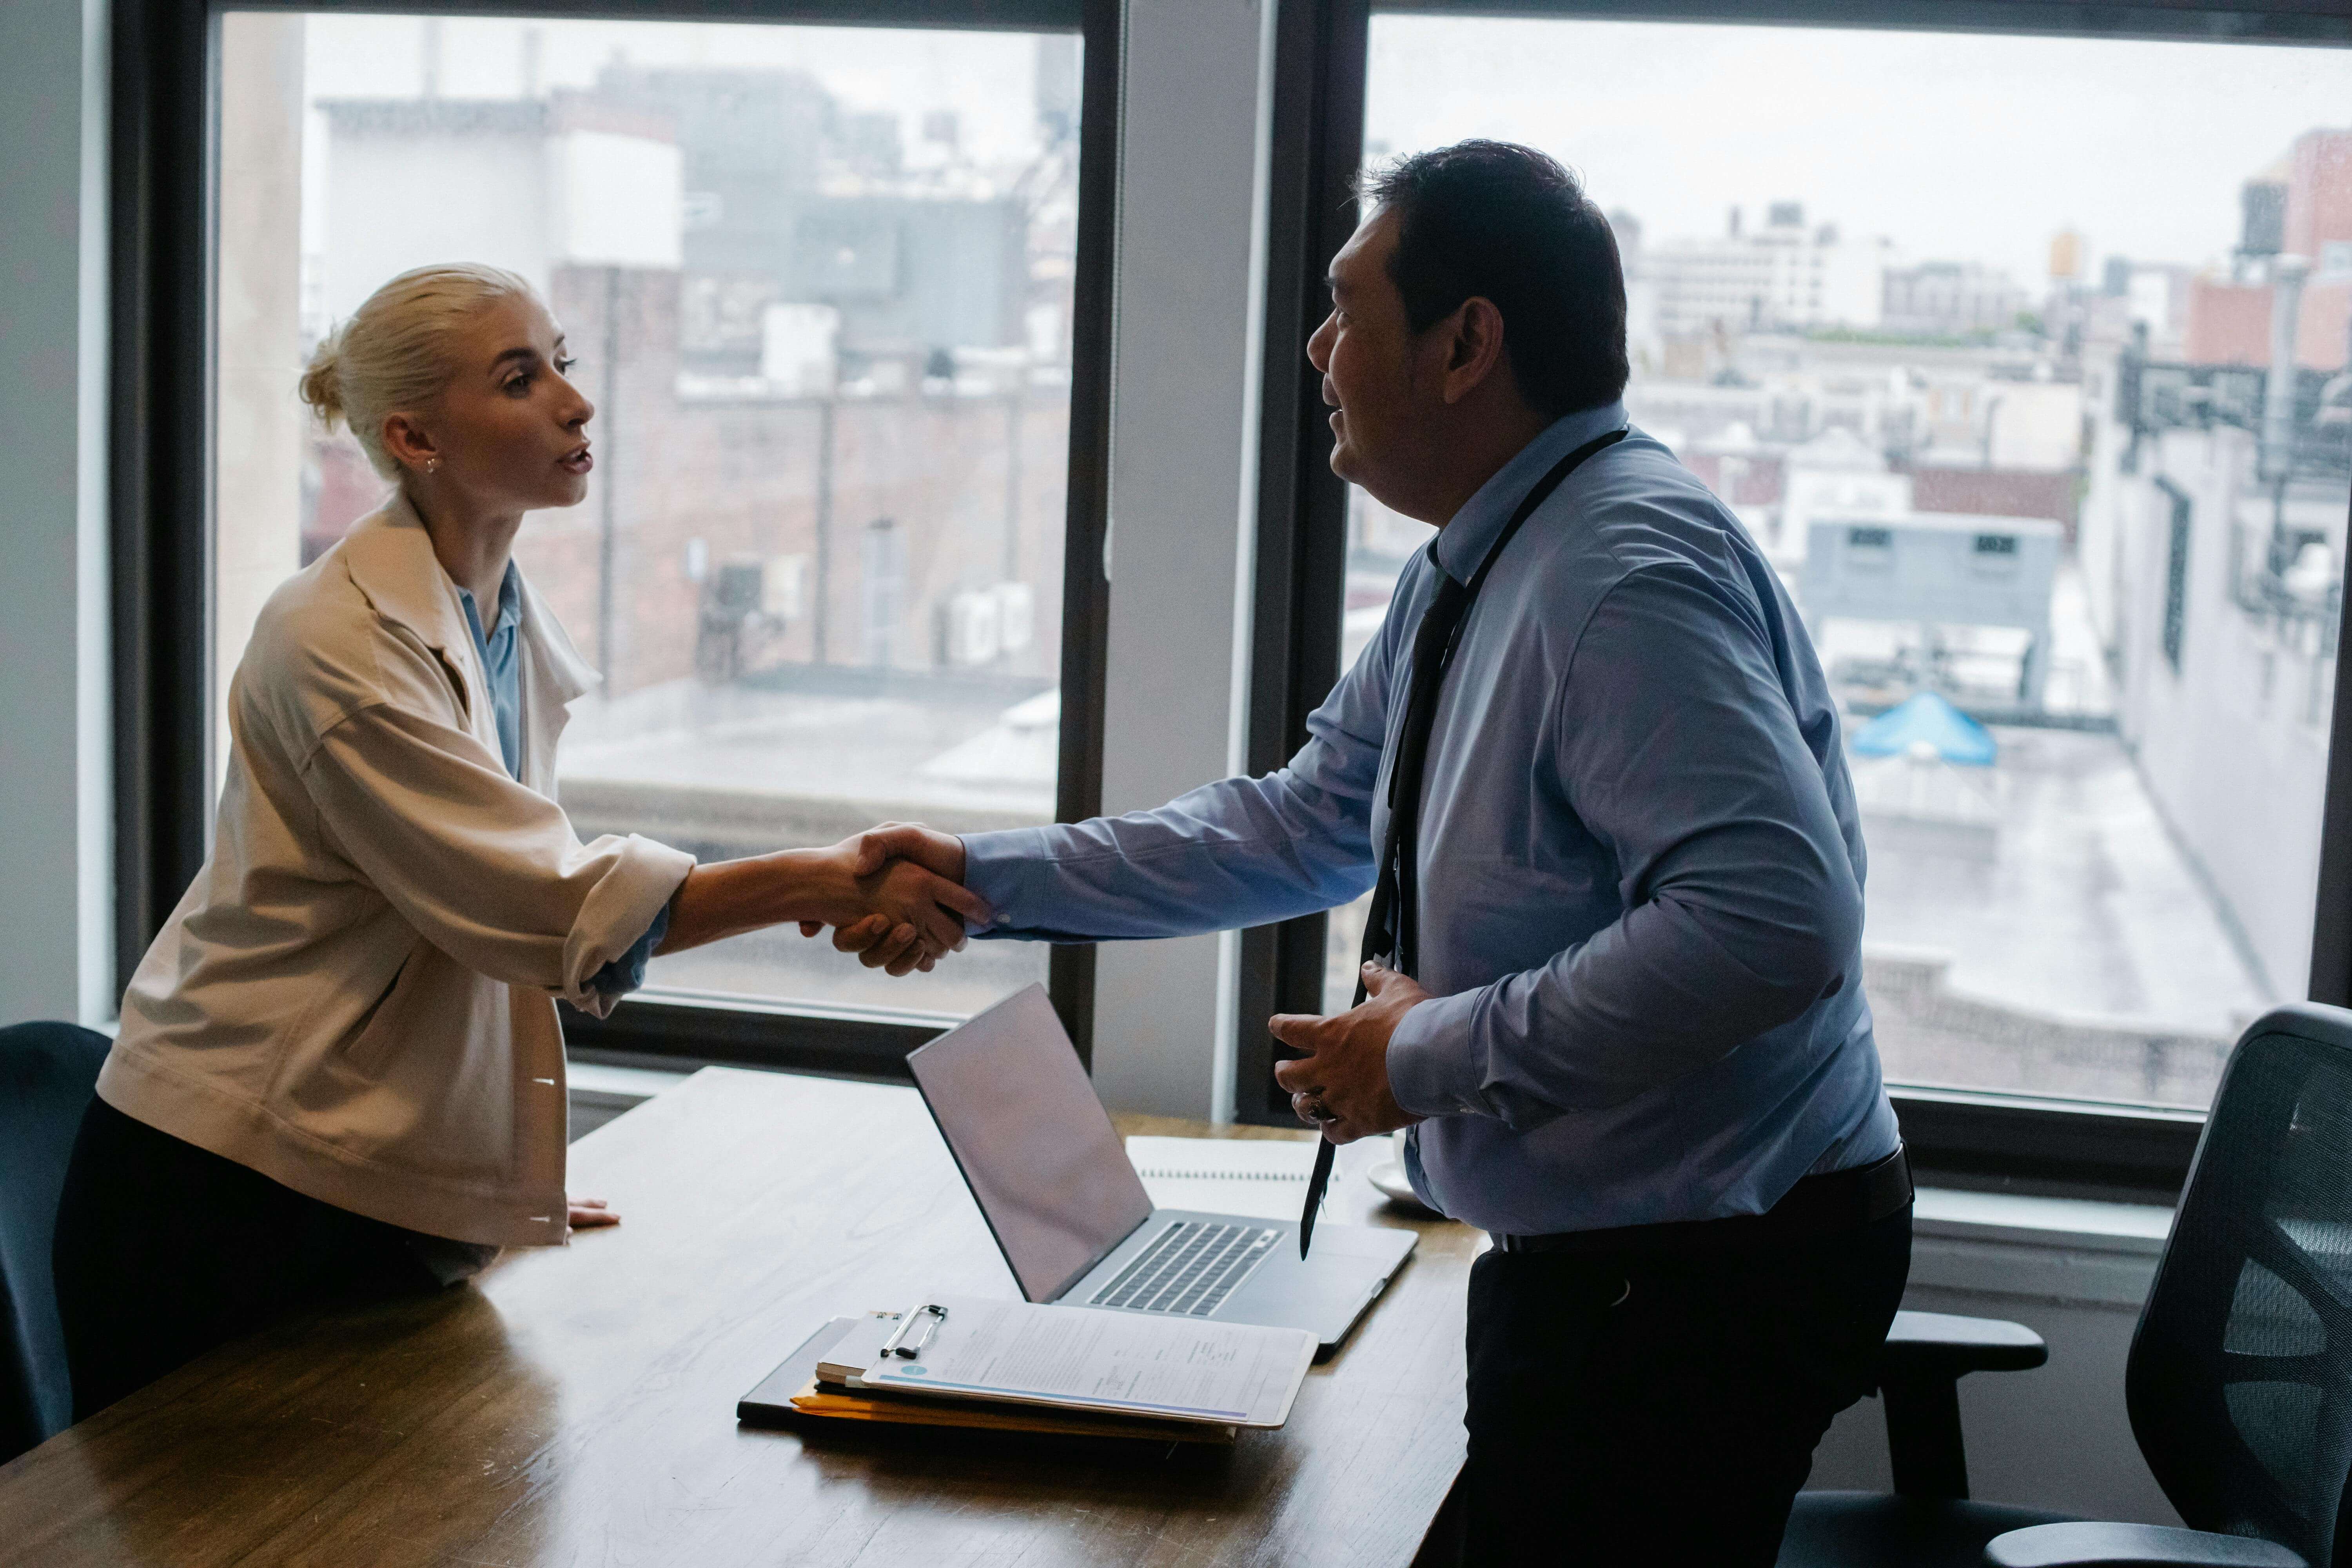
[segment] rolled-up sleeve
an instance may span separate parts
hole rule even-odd
[[[1572,809],[1615,859],[1624,915],[1543,965],[1413,1007],[1400,1023],[1388,1049],[1389,1072],[1399,1103],[1415,1113],[1488,1115],[1523,1131],[1570,1111],[1616,1105],[1715,1060],[1801,1013],[1824,994],[1858,978],[1843,973],[1859,949],[1862,889],[1822,777],[1786,699],[1756,606],[1696,567],[1654,564],[1630,574],[1602,599],[1580,637],[1560,691],[1554,743]]]
[[[1234,777],[1196,789],[1156,809],[1091,820],[966,836],[966,884],[993,907],[998,920],[973,935],[1067,942],[1171,937],[1268,923],[1346,903],[1371,887],[1374,868],[1369,826],[1386,722],[1392,635],[1384,627],[1308,721],[1309,739],[1286,767],[1260,777]]]
[[[436,947],[489,978],[543,990],[598,1016],[608,1013],[621,993],[599,990],[594,978],[643,937],[695,865],[694,857],[638,836],[607,836],[583,845],[559,805],[509,777],[498,758],[467,731],[384,701],[360,707],[323,731],[302,773],[325,839]]]

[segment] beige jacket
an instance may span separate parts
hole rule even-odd
[[[602,1015],[611,1005],[586,982],[638,939],[692,868],[692,857],[634,835],[582,844],[553,798],[555,751],[570,703],[596,679],[527,583],[520,593],[521,783],[505,772],[486,681],[457,595],[413,509],[397,497],[271,595],[230,688],[230,755],[211,856],[140,965],[124,999],[120,1037],[100,1074],[99,1094],[122,1112],[338,1206],[428,1235],[496,1246],[559,1244],[566,1237],[564,1055],[555,997]]]

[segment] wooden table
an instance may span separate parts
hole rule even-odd
[[[913,1089],[713,1068],[573,1145],[572,1190],[608,1196],[626,1220],[559,1248],[511,1256],[472,1287],[386,1306],[303,1319],[214,1352],[0,1468],[0,1562],[53,1568],[418,1564],[840,1565],[1409,1564],[1461,1463],[1463,1279],[1480,1237],[1463,1226],[1402,1218],[1361,1179],[1377,1145],[1344,1151],[1328,1218],[1421,1229],[1418,1252],[1339,1354],[1311,1373],[1287,1426],[1221,1450],[871,1432],[772,1432],[737,1426],[733,1403],[828,1317],[942,1290],[1019,1294]],[[1125,1131],[1207,1131],[1201,1126],[1136,1117]]]

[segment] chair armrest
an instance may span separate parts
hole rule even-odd
[[[1883,1397],[1895,1490],[1905,1497],[1965,1500],[1969,1495],[1965,1450],[1957,1394],[1958,1378],[1976,1370],[2026,1370],[2046,1363],[2047,1344],[2032,1330],[2011,1321],[1925,1312],[1897,1311],[1876,1365],[1878,1389]]]
[[[1986,1546],[1984,1560],[1989,1568],[2309,1568],[2304,1558],[2285,1547],[2259,1540],[2181,1529],[2134,1524],[2091,1522],[2065,1522],[2031,1527],[1997,1536]]]
[[[2045,1364],[2049,1351],[2042,1336],[2021,1323],[1998,1320],[1906,1310],[1897,1312],[1887,1334],[1879,1366],[1884,1376],[1911,1378],[1931,1376],[1954,1378],[1976,1371],[2027,1370]]]

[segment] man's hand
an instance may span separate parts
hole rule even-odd
[[[883,823],[851,840],[859,846],[861,873],[879,869],[889,859],[909,860],[935,875],[961,886],[966,871],[966,853],[961,839],[920,824]]]
[[[1423,1120],[1401,1109],[1391,1091],[1386,1066],[1386,1050],[1396,1026],[1409,1009],[1430,995],[1410,977],[1369,963],[1363,966],[1369,997],[1359,1006],[1332,1016],[1279,1015],[1268,1020],[1271,1033],[1285,1045],[1307,1054],[1276,1065],[1277,1083],[1292,1092],[1293,1109],[1302,1121],[1320,1127],[1326,1139],[1339,1145]]]

